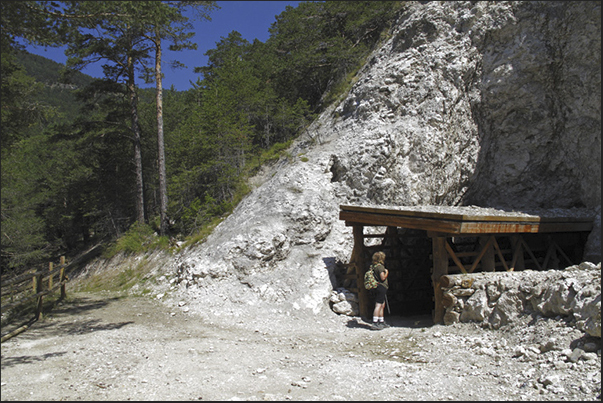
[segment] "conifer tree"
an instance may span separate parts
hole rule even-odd
[[[197,45],[189,40],[195,33],[188,31],[192,28],[187,19],[182,13],[186,7],[192,7],[199,19],[211,20],[209,13],[218,6],[212,1],[179,1],[177,2],[153,2],[144,5],[139,12],[144,15],[145,27],[145,37],[152,43],[155,50],[155,61],[154,76],[156,87],[157,129],[158,161],[159,194],[160,204],[160,235],[166,235],[168,227],[167,212],[168,202],[163,119],[163,93],[161,63],[162,65],[162,40],[168,40],[172,43],[169,50],[197,49]],[[172,65],[180,67],[180,63],[176,62]]]

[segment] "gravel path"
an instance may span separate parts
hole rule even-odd
[[[557,345],[576,343],[581,334],[558,319],[537,320],[520,330],[487,331],[472,324],[432,325],[430,317],[390,318],[391,328],[373,332],[361,319],[334,315],[319,316],[314,320],[303,320],[290,317],[255,317],[203,320],[194,313],[147,298],[78,293],[73,295],[27,331],[2,343],[2,400],[368,400],[600,400],[600,350],[573,363],[558,350],[517,355],[517,347],[536,350],[536,338],[555,335]]]

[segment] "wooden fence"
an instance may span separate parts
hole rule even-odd
[[[43,318],[43,300],[45,296],[60,288],[60,298],[64,299],[66,295],[65,285],[68,279],[65,271],[67,266],[65,263],[65,256],[60,257],[60,263],[56,268],[50,261],[48,270],[41,270],[36,272],[26,273],[2,282],[1,287],[1,297],[2,301],[1,310],[2,314],[6,311],[23,305],[32,299],[36,299],[35,304],[35,312],[34,317],[30,323],[22,326],[1,337],[1,342],[3,342],[27,329],[33,321]],[[26,283],[32,281],[32,286],[30,290]],[[55,276],[59,282],[55,283]]]

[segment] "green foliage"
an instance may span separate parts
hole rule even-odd
[[[135,254],[142,253],[158,249],[166,250],[169,245],[169,238],[164,236],[158,236],[150,225],[136,222],[128,229],[124,235],[117,239],[113,245],[105,251],[104,256],[106,258],[110,258],[119,253],[130,254]]]
[[[335,85],[358,68],[358,63],[366,57],[378,41],[383,30],[388,27],[395,15],[404,6],[403,2],[343,1],[329,1],[325,2],[303,2],[295,9],[290,7],[280,14],[270,30],[271,36],[267,43],[268,48],[278,56],[274,58],[275,66],[274,76],[276,93],[292,101],[301,98],[309,102],[312,110],[319,110],[326,106],[323,96]]]
[[[223,221],[224,217],[214,217],[199,229],[193,234],[187,238],[181,247],[181,250],[204,242],[206,239],[212,232],[215,227]]]

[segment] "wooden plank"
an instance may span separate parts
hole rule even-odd
[[[453,234],[523,233],[564,232],[572,232],[591,231],[593,227],[593,217],[541,217],[534,215],[523,214],[511,215],[499,215],[458,214],[439,212],[430,212],[409,210],[341,205],[340,209],[339,218],[346,221],[346,225],[362,224],[366,225],[393,226]]]
[[[457,233],[460,227],[460,223],[456,222],[440,221],[431,219],[429,220],[425,219],[399,216],[375,215],[365,213],[340,211],[339,220],[345,220],[347,226],[360,225],[390,226],[448,233]]]
[[[540,217],[533,215],[520,214],[514,215],[499,215],[455,213],[445,212],[435,212],[415,210],[410,207],[397,209],[346,205],[340,205],[340,211],[361,212],[375,214],[384,214],[394,216],[402,216],[418,218],[424,218],[449,220],[458,221],[519,221],[536,222],[540,221]],[[433,206],[436,208],[439,206]],[[440,206],[443,207],[449,206]]]
[[[511,212],[500,210],[501,214],[491,214],[487,212],[480,214],[479,211],[467,213],[462,211],[465,206],[431,206],[435,209],[444,209],[457,210],[457,212],[431,211],[426,211],[413,208],[413,206],[402,206],[398,208],[390,208],[344,205],[340,205],[340,211],[349,211],[364,212],[376,214],[401,215],[413,217],[430,218],[464,221],[493,221],[537,222],[541,223],[548,222],[582,222],[589,223],[594,220],[594,216],[592,212],[586,211],[576,214],[575,210],[567,215],[563,215],[563,211],[553,213],[545,210],[539,213],[529,212]],[[480,206],[475,208],[479,210]]]
[[[465,222],[460,225],[459,233],[470,234],[484,234],[507,233],[536,233],[539,229],[539,223],[512,223],[490,222]]]

